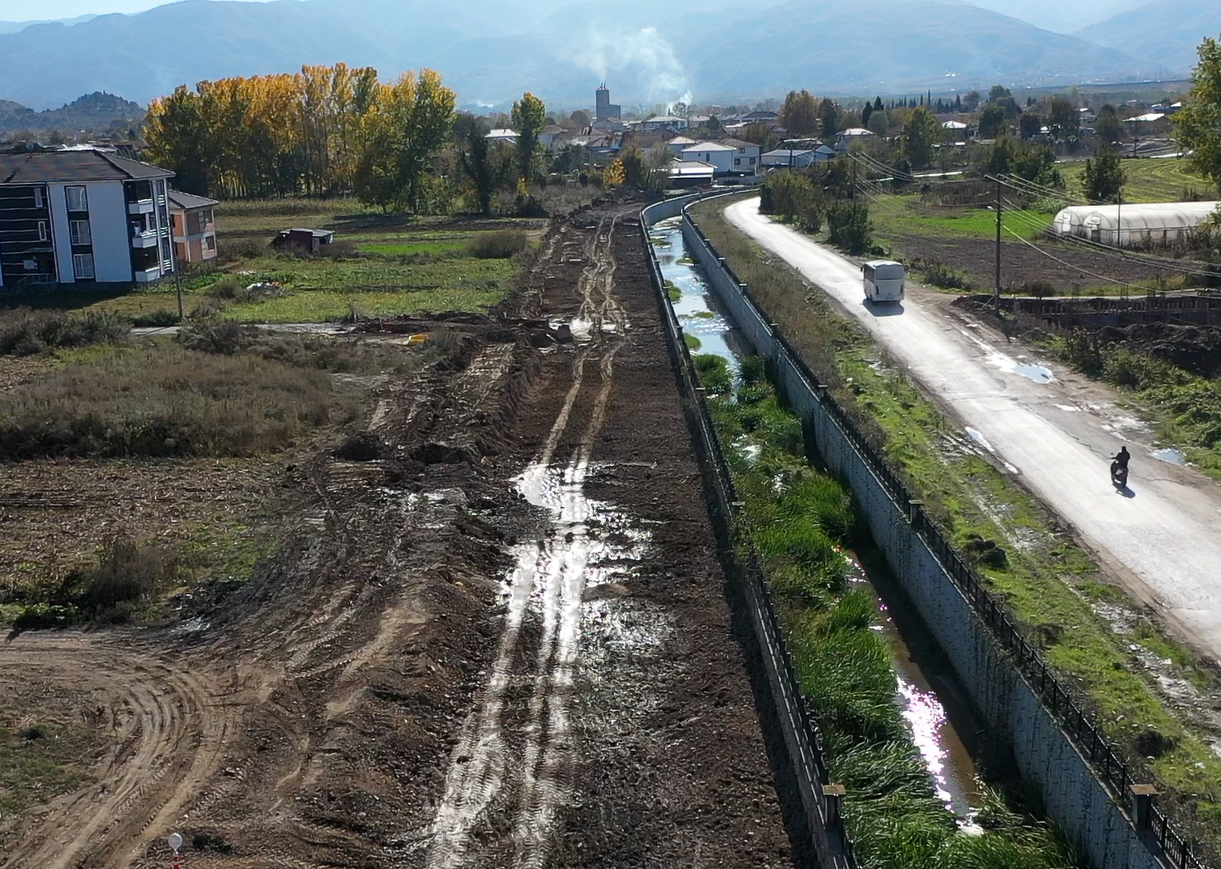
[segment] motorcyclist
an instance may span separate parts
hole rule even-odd
[[[1122,446],[1118,454],[1113,457],[1111,468],[1112,478],[1116,478],[1120,473],[1126,481],[1130,458],[1130,454],[1126,446]]]

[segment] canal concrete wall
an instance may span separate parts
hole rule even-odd
[[[1039,788],[1046,812],[1096,869],[1146,869],[1198,865],[1160,812],[1154,812],[1153,828],[1137,829],[1129,812],[1129,787],[1136,783],[1121,760],[1058,684],[1039,657],[929,521],[920,504],[910,499],[902,486],[793,351],[689,217],[684,212],[683,233],[689,255],[702,267],[711,288],[752,349],[772,362],[784,398],[801,418],[827,468],[849,487],[892,571],[942,649],[993,739],[1011,750],[1022,777]]]
[[[668,297],[661,270],[647,236],[648,228],[663,220],[680,216],[684,207],[700,197],[689,196],[652,205],[642,212],[641,224],[662,323],[694,447],[699,460],[712,523],[717,535],[721,560],[736,594],[730,600],[749,624],[767,692],[793,776],[803,829],[794,834],[804,837],[822,869],[858,869],[851,842],[842,822],[842,798],[830,782],[818,733],[805,702],[766,582],[757,564],[734,546],[734,526],[739,500],[702,395],[682,330]]]

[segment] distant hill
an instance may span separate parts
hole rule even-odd
[[[32,25],[50,23],[51,20],[39,20],[15,22],[13,21],[0,21],[0,34],[17,33]],[[61,19],[57,22],[66,25],[72,25],[85,22],[91,20],[97,16],[93,14],[88,14],[68,19]]]
[[[595,84],[607,80],[617,103],[647,105],[681,98],[688,90],[697,98],[747,98],[781,93],[793,87],[836,93],[912,92],[929,88],[942,94],[997,83],[1012,85],[1149,78],[1166,73],[1163,63],[1135,60],[1131,53],[1038,29],[1028,23],[977,7],[934,0],[857,0],[842,4],[819,0],[760,0],[748,6],[734,0],[705,0],[697,7],[644,0],[605,2],[558,0],[468,0],[460,9],[430,0],[280,0],[258,3],[187,0],[133,15],[105,15],[75,26],[40,24],[0,37],[0,97],[38,108],[55,106],[86,90],[109,91],[143,102],[197,80],[298,70],[303,63],[374,65],[387,77],[406,69],[436,68],[466,104],[502,105],[528,89],[551,102],[569,106],[589,104]]]
[[[1075,35],[1083,39],[1122,50],[1143,61],[1159,63],[1177,73],[1188,73],[1198,61],[1197,49],[1204,37],[1221,38],[1221,3],[1216,0],[1155,0],[1149,3],[1078,31]]]
[[[147,113],[143,106],[108,93],[97,92],[79,98],[57,109],[37,111],[15,102],[0,100],[0,134],[10,134],[20,131],[28,131],[42,136],[56,130],[69,136],[84,130],[103,134],[113,128],[139,127]]]
[[[1138,63],[1126,52],[1091,44],[1074,37],[1048,32],[1016,19],[975,7],[931,0],[914,4],[892,0],[855,0],[845,3],[792,2],[772,9],[767,16],[746,18],[732,26],[732,49],[727,51],[723,37],[714,31],[693,41],[685,51],[702,87],[729,91],[735,82],[749,77],[761,90],[779,90],[797,83],[817,82],[821,88],[845,92],[882,92],[920,86],[943,92],[983,85],[1068,84],[1097,79],[1114,80],[1156,76],[1167,71],[1156,63]]]

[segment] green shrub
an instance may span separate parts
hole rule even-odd
[[[180,323],[180,319],[175,311],[162,309],[134,316],[132,326],[139,328],[154,328],[174,326]]]
[[[976,287],[965,273],[952,268],[937,260],[921,260],[913,261],[912,265],[923,273],[925,281],[933,286],[944,289],[952,289],[970,291]]]
[[[508,259],[527,248],[528,244],[528,238],[525,232],[512,230],[499,230],[501,231],[479,233],[470,243],[468,250],[470,256],[481,259]]]

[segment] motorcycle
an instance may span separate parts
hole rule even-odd
[[[1111,479],[1113,484],[1118,488],[1126,488],[1128,477],[1128,468],[1122,465],[1117,461],[1113,461],[1111,467]]]

